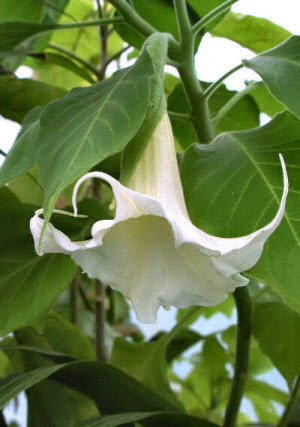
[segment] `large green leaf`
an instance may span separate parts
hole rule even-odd
[[[177,411],[177,408],[170,404],[156,393],[150,390],[130,376],[127,375],[120,370],[110,365],[98,362],[74,362],[71,363],[51,378],[80,392],[93,399],[103,415],[127,412],[146,411]]]
[[[47,104],[52,101],[67,94],[66,90],[37,81],[29,79],[19,79],[14,77],[2,75],[4,76],[0,76],[0,90],[1,94],[0,103],[0,114],[9,119],[21,123],[28,112],[35,107],[38,106]]]
[[[179,402],[172,391],[167,376],[167,368],[165,354],[166,354],[167,336],[163,336],[161,339],[151,342],[131,343],[121,338],[117,338],[114,343],[111,359],[111,363],[115,366],[142,383],[150,389],[154,391],[170,402],[172,405],[181,407]]]
[[[0,169],[0,186],[1,186],[18,177],[21,176],[35,165],[36,161],[36,152],[38,148],[37,144],[40,124],[40,114],[43,108],[44,107],[36,107],[27,114],[25,118],[21,129],[15,141],[13,146],[6,157],[4,162]]]
[[[300,36],[293,36],[279,46],[255,57],[252,59],[243,61],[246,66],[259,74],[274,97],[284,105],[300,119],[300,101],[298,96],[300,89]]]
[[[224,117],[217,125],[215,131],[216,134],[227,131],[236,130],[242,130],[252,128],[259,125],[259,111],[255,102],[250,96],[244,96]],[[187,121],[175,119],[171,118],[172,126],[174,134],[181,147],[186,148],[192,143],[197,142],[197,137],[191,123]],[[189,112],[188,102],[181,83],[179,83],[168,97],[168,110],[171,111],[185,114]],[[217,91],[213,93],[209,100],[209,106],[211,117],[213,117],[237,92],[228,90],[224,84]],[[208,87],[208,83],[202,82],[202,85],[204,89]]]
[[[32,237],[29,228],[29,221],[34,212],[34,208],[21,204],[18,199],[5,187],[0,190],[1,209],[0,214],[0,221],[3,226],[0,231],[0,267],[1,271],[0,290],[0,337],[15,329],[29,325],[38,326],[52,304],[61,291],[69,284],[77,268],[68,256],[62,255],[54,255],[39,257],[35,254]]]
[[[270,117],[274,117],[276,114],[285,109],[285,106],[274,98],[268,90],[263,82],[256,82],[252,89],[250,93],[251,97],[255,100],[260,112],[262,112],[270,116]]]
[[[0,409],[2,409],[11,399],[15,397],[21,392],[31,387],[35,384],[41,381],[46,378],[54,372],[60,369],[62,365],[57,365],[49,367],[37,369],[23,374],[10,376],[0,380]]]
[[[12,55],[14,50],[17,49],[22,50],[22,46],[24,48],[24,43],[29,40],[36,36],[44,33],[50,31],[52,31],[58,27],[56,23],[45,24],[33,22],[11,21],[7,21],[0,24],[0,56],[4,57]]]
[[[99,412],[92,400],[75,391],[49,380],[45,380],[35,385],[26,392],[28,405],[27,424],[28,427],[48,426],[59,427],[73,427],[77,425],[86,418],[97,416]]]
[[[259,344],[262,351],[269,356],[276,367],[287,380],[290,384],[294,378],[300,371],[300,314],[296,312],[285,304],[274,292],[267,291],[255,299],[253,325],[253,333]]]
[[[274,216],[278,208],[282,193],[282,173],[279,158],[279,152],[284,156],[287,167],[290,184],[290,190],[284,215],[281,224],[268,240],[259,262],[249,271],[250,275],[278,291],[284,300],[297,310],[300,310],[299,267],[300,246],[299,187],[299,159],[300,122],[287,111],[277,115],[273,120],[263,127],[247,131],[223,133],[210,146],[194,145],[187,150],[181,165],[182,178],[188,210],[191,218],[195,225],[211,234],[227,237],[233,237],[247,234],[267,224]]]
[[[42,9],[42,3],[37,3],[36,0],[25,0],[20,3],[18,0],[2,0],[0,4],[0,21],[7,21],[11,20],[14,21],[18,20],[23,21],[38,21],[40,17]]]
[[[41,118],[40,139],[41,145],[37,158],[40,176],[40,181],[45,189],[45,217],[48,221],[60,192],[95,165],[106,158],[123,150],[127,143],[135,136],[145,117],[148,105],[149,89],[149,80],[153,75],[153,64],[146,46],[139,58],[131,68],[118,72],[111,78],[87,88],[78,88],[73,90],[65,97],[52,103],[46,107]]]
[[[19,330],[14,334],[21,348],[27,347],[39,348],[40,352],[36,349],[34,353],[22,352],[23,359],[26,370],[39,368],[53,364],[52,360],[56,358],[55,352],[52,356],[51,352],[57,351],[72,358],[77,358],[85,360],[96,360],[95,352],[92,345],[86,336],[75,326],[54,312],[52,311],[46,316],[44,330],[42,335],[38,333],[32,328],[27,328]],[[98,412],[91,400],[72,390],[47,380],[44,380],[27,391],[28,409],[28,426],[45,425],[64,426],[69,427],[73,426],[85,418],[97,415]],[[47,350],[51,353],[47,356]],[[60,357],[58,352],[58,361]]]
[[[274,47],[291,36],[291,33],[287,30],[264,18],[256,17],[249,15],[245,15],[229,12],[217,26],[213,28],[212,33],[214,36],[225,37],[257,53],[259,53]]]
[[[83,423],[82,426],[87,427],[108,427],[123,426],[127,423],[139,421],[139,424],[147,426],[166,427],[183,427],[187,426],[192,427],[217,427],[216,425],[206,420],[197,418],[189,415],[167,412],[131,412],[115,415],[109,415],[90,420]]]

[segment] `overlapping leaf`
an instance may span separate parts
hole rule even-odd
[[[272,94],[278,101],[282,103],[300,119],[300,101],[299,97],[300,85],[300,36],[293,36],[277,47],[257,56],[250,60],[245,60],[243,61],[246,66],[259,74]]]
[[[2,225],[0,232],[0,266],[1,270],[0,291],[0,337],[15,329],[29,325],[38,326],[52,304],[61,291],[69,284],[76,270],[74,263],[67,257],[63,255],[53,255],[38,257],[35,253],[29,227],[29,222],[34,210],[31,206],[21,204],[15,196],[5,187],[0,190],[0,201],[1,205],[0,216],[0,221]]]
[[[264,18],[256,17],[249,15],[235,14],[237,13],[229,12],[217,26],[213,28],[212,33],[214,36],[224,37],[238,43],[242,46],[258,53],[265,51],[272,48],[285,40],[291,36],[290,32],[284,28]]]
[[[283,155],[287,166],[290,188],[285,213],[280,226],[267,242],[262,256],[258,263],[248,272],[249,274],[278,291],[284,300],[297,310],[300,310],[300,293],[298,279],[300,272],[299,268],[300,244],[300,219],[299,190],[298,186],[300,174],[299,169],[300,160],[299,155],[300,122],[287,111],[279,114],[269,123],[263,127],[247,131],[233,132],[222,134],[209,146],[195,145],[190,147],[185,154],[181,169],[186,201],[191,218],[196,225],[214,235],[230,237],[245,235],[267,224],[273,217],[278,208],[282,193],[282,174],[279,158],[279,152]]]
[[[67,94],[67,93],[64,89],[46,84],[41,82],[29,79],[20,79],[9,76],[0,76],[0,89],[1,93],[0,104],[0,114],[9,119],[21,123],[28,112],[35,107],[38,106],[47,104],[52,101]]]

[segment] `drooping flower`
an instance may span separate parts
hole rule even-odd
[[[121,293],[130,300],[139,320],[148,324],[155,321],[158,308],[162,305],[186,308],[192,305],[208,306],[217,304],[226,298],[228,294],[240,286],[246,285],[249,281],[238,273],[249,269],[256,263],[261,255],[264,244],[279,224],[283,216],[288,189],[288,180],[284,161],[280,155],[284,180],[284,190],[279,209],[273,220],[266,226],[246,236],[237,238],[221,238],[209,235],[197,228],[191,223],[186,208],[176,157],[171,126],[166,112],[161,119],[136,166],[126,187],[110,176],[101,172],[94,172],[84,175],[75,185],[73,195],[74,216],[77,215],[76,196],[79,186],[88,178],[98,178],[107,182],[112,188],[116,201],[116,214],[114,219],[98,221],[92,227],[90,240],[81,242],[73,242],[49,222],[46,226],[39,246],[39,241],[44,222],[39,216],[43,210],[37,211],[30,224],[36,250],[39,255],[46,253],[68,253],[89,277],[99,279]]]

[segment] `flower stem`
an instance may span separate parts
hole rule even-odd
[[[230,8],[233,4],[237,2],[239,0],[228,0],[210,12],[201,19],[192,27],[194,34],[196,34],[203,29],[203,27],[216,18],[225,11]]]
[[[277,425],[277,427],[285,427],[288,425],[289,419],[290,417],[295,404],[296,404],[297,400],[300,395],[300,372],[296,377],[294,383],[291,393],[290,398],[288,401],[284,411]]]
[[[252,302],[247,287],[238,287],[234,293],[235,302],[236,304],[238,317],[236,346],[235,367],[234,374],[229,399],[226,410],[223,427],[233,427],[235,426],[246,382],[248,369],[250,344],[252,324]]]
[[[75,325],[77,325],[78,317],[77,303],[78,283],[78,277],[77,274],[71,283],[70,288],[70,321]]]
[[[107,362],[108,360],[105,342],[105,332],[106,312],[105,303],[106,289],[106,285],[97,279],[94,280],[95,292],[95,348],[98,361]],[[98,180],[94,179],[92,183],[92,188],[93,196],[99,200],[101,199],[101,191],[100,184]]]
[[[105,301],[105,291],[106,287],[100,280],[94,279],[95,291],[95,338],[97,359],[100,361],[105,362],[108,360],[105,343],[105,322],[106,318]]]
[[[213,138],[213,130],[209,114],[208,104],[205,98],[198,78],[196,72],[194,63],[195,37],[190,22],[186,5],[185,0],[174,0],[175,9],[180,37],[180,48],[179,57],[175,59],[179,62],[178,69],[182,82],[183,86],[189,102],[191,111],[191,121],[200,142],[207,143]]]
[[[244,64],[242,63],[238,65],[231,69],[222,76],[216,81],[213,83],[204,91],[203,96],[204,96],[208,98],[215,92],[227,77],[228,77],[235,72],[244,67]]]

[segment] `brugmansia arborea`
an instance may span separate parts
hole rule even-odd
[[[39,246],[39,241],[44,222],[39,216],[43,210],[37,211],[30,224],[36,250],[39,255],[46,253],[68,253],[89,277],[99,279],[121,293],[130,300],[139,320],[148,324],[155,321],[158,308],[162,305],[186,308],[192,305],[208,306],[217,304],[226,298],[228,293],[234,291],[236,287],[246,285],[248,280],[238,273],[251,268],[258,260],[262,252],[264,244],[279,224],[283,216],[288,188],[288,181],[284,161],[280,156],[284,178],[284,190],[279,209],[273,220],[266,226],[246,236],[237,238],[220,238],[209,235],[197,228],[191,223],[186,208],[176,157],[171,126],[166,112],[161,119],[136,166],[126,187],[110,176],[101,172],[94,172],[86,174],[76,183],[73,194],[74,215],[77,216],[76,195],[80,184],[88,178],[98,178],[108,183],[112,188],[116,201],[116,214],[114,219],[98,221],[92,227],[90,241],[74,242],[48,222],[46,226]]]

